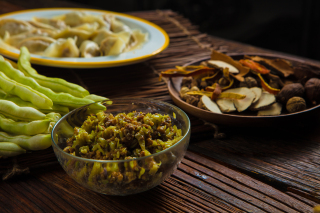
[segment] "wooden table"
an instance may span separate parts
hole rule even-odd
[[[297,127],[281,127],[255,128],[220,126],[220,130],[228,136],[223,139],[214,139],[214,129],[190,114],[192,132],[189,148],[177,171],[160,185],[146,192],[125,197],[107,196],[90,191],[79,185],[66,174],[55,158],[52,148],[27,154],[14,158],[0,160],[0,171],[5,180],[0,183],[0,212],[312,212],[313,207],[320,202],[320,142],[319,125],[315,123],[306,123]],[[274,52],[202,34],[185,18],[172,11],[146,11],[129,13],[158,24],[168,32],[171,40],[170,46],[162,53],[147,62],[118,68],[86,69],[68,69],[39,66],[34,66],[38,72],[48,76],[60,77],[88,88],[90,92],[111,98],[120,97],[136,97],[151,98],[172,103],[165,83],[158,80],[158,72],[209,55],[212,48],[227,53],[235,52],[272,53]],[[33,1],[7,0],[0,2],[0,13],[40,7],[82,7],[71,3],[56,1]],[[7,176],[13,167],[19,173],[14,176]],[[319,65],[317,61],[310,62]]]

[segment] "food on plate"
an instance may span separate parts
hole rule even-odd
[[[30,20],[0,19],[0,47],[9,50],[18,50],[24,46],[28,48],[30,53],[47,57],[81,57],[88,58],[102,56],[115,56],[125,52],[140,48],[148,39],[148,33],[144,33],[138,29],[132,29],[123,22],[113,15],[107,13],[99,15],[95,15],[80,11],[74,11],[65,14],[48,18],[40,17],[34,17]]]
[[[58,78],[51,78],[39,74],[32,67],[30,63],[30,53],[26,47],[21,47],[20,56],[17,64],[0,56],[0,137],[0,157],[10,157],[26,153],[29,150],[40,150],[45,149],[51,146],[51,131],[56,122],[65,114],[75,108],[89,104],[94,103],[90,110],[105,110],[107,105],[113,103],[107,98],[89,93],[87,90],[80,86]],[[97,100],[105,100],[105,105],[95,103]]]
[[[279,58],[272,58],[256,56],[245,56],[236,60],[222,53],[212,50],[211,59],[201,62],[197,65],[181,66],[176,66],[176,68],[167,70],[161,73],[161,77],[182,77],[181,86],[179,93],[181,99],[190,104],[199,108],[217,113],[241,114],[246,115],[268,116],[279,115],[282,113],[295,113],[316,105],[320,103],[320,68],[318,67],[305,65],[298,62],[293,62]]]

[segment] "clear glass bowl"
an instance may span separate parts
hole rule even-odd
[[[139,158],[127,160],[99,160],[77,157],[63,151],[65,145],[66,139],[72,136],[73,132],[72,128],[81,125],[91,110],[91,104],[74,110],[65,115],[54,127],[52,133],[53,148],[56,156],[60,164],[70,177],[83,186],[97,192],[109,195],[127,195],[142,192],[150,189],[158,185],[171,175],[177,168],[186,152],[190,138],[190,121],[186,113],[177,107],[167,103],[150,99],[132,99],[113,99],[113,104],[107,107],[107,112],[111,112],[115,115],[122,112],[126,113],[136,111],[165,114],[170,115],[173,124],[182,130],[183,138],[178,142],[172,146],[158,153]],[[156,164],[157,169],[149,169],[151,164]]]

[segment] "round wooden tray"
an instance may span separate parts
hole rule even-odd
[[[230,125],[235,126],[239,125],[252,126],[267,126],[274,125],[272,126],[287,125],[293,125],[298,121],[300,125],[303,122],[309,122],[320,117],[320,105],[315,106],[299,112],[287,114],[286,113],[276,116],[258,116],[254,113],[249,111],[243,113],[221,114],[215,113],[205,110],[199,108],[187,103],[180,98],[179,93],[181,86],[182,77],[174,77],[167,80],[168,89],[171,97],[175,104],[189,114],[210,122],[218,124]],[[251,55],[264,57],[269,58],[280,58],[285,59],[293,63],[300,63],[307,64],[305,61],[279,55],[271,54],[255,54],[246,53],[242,54],[227,54],[236,60],[243,58],[246,55]],[[209,57],[197,60],[184,65],[198,64],[202,61],[210,59]]]

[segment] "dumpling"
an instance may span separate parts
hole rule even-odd
[[[140,31],[142,30],[133,30],[131,35],[130,40],[125,50],[125,52],[135,50],[133,49],[138,49],[142,47],[144,43],[148,40],[148,33],[144,33]]]
[[[27,22],[25,21],[13,19],[1,19],[0,22],[0,36],[3,38],[5,34],[6,30],[11,36],[14,35],[29,31],[35,28]]]
[[[122,22],[120,21],[114,17],[111,20],[111,31],[115,33],[117,33],[123,31],[131,31],[129,27]]]
[[[62,38],[57,40],[53,43],[44,51],[43,56],[52,57],[79,57],[79,50],[76,44],[76,43],[75,39],[71,38],[65,39]]]
[[[93,41],[99,45],[100,45],[101,41],[111,36],[114,36],[114,33],[107,29],[102,29],[97,31],[93,34],[92,38],[92,42]]]
[[[73,29],[82,30],[89,32],[91,32],[95,31],[99,28],[99,24],[96,22],[92,22],[94,23],[86,23],[73,28]]]
[[[105,56],[114,55],[118,55],[121,53],[122,53],[126,46],[125,42],[119,37],[116,37],[112,36],[103,40],[100,45],[100,49],[103,55]]]
[[[30,37],[25,39],[18,43],[17,48],[19,48],[19,49],[23,46],[27,47],[30,53],[39,54],[40,54],[46,49],[50,46],[49,45],[55,42],[55,39],[48,37],[39,36],[37,37]]]
[[[72,38],[77,37],[77,46],[80,46],[83,41],[89,39],[93,33],[94,32],[90,32],[83,30],[76,29],[68,27],[68,28],[65,29],[58,33],[54,36],[55,39],[64,38]]]
[[[56,17],[54,17],[54,19],[59,20],[61,20],[65,22],[65,24],[71,27],[74,27],[88,23],[92,23],[96,22],[99,24],[99,28],[108,26],[108,23],[100,16],[93,15],[80,11],[74,11],[64,15]]]
[[[44,36],[45,37],[53,37],[56,33],[56,31],[47,29],[35,29],[33,30],[19,34],[12,36],[8,35],[10,34],[8,32],[4,37],[4,41],[9,44],[13,46],[17,47],[19,43],[23,40],[27,38],[34,37]]]
[[[89,58],[99,56],[101,55],[101,52],[99,47],[95,42],[88,40],[87,40],[83,42],[82,43],[79,49],[80,51],[80,56],[85,58]]]
[[[65,29],[67,27],[64,21],[60,20],[58,20],[47,18],[33,17],[32,21],[30,23],[39,28],[50,29],[60,29],[58,30]]]

